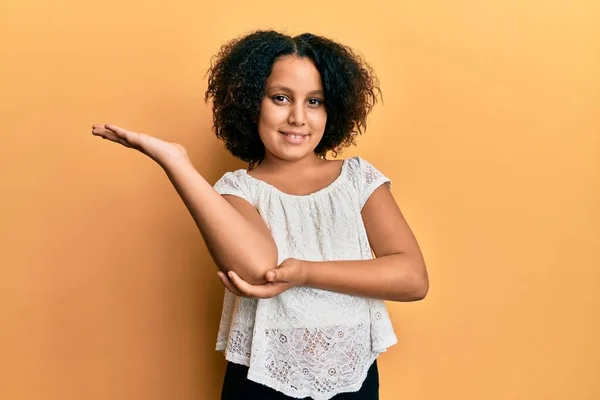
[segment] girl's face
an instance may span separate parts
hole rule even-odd
[[[309,156],[314,156],[314,151],[323,136],[327,119],[327,115],[324,104],[324,93],[320,75],[311,59],[294,56],[283,56],[274,63],[271,74],[266,81],[265,95],[262,101],[258,124],[258,129],[261,140],[265,147],[265,160],[276,158],[287,161],[296,161]]]

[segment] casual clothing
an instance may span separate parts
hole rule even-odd
[[[357,391],[362,387],[369,370],[378,356],[397,341],[393,328],[383,301],[306,287],[294,287],[271,299],[256,299],[238,298],[226,289],[216,349],[224,352],[228,362],[248,366],[247,378],[294,398],[312,397],[316,400],[328,400],[340,393]],[[344,160],[339,177],[326,188],[305,196],[286,194],[263,181],[252,177],[243,169],[227,173],[214,185],[218,193],[242,197],[255,207],[270,230],[278,249],[278,262],[293,258],[310,261],[365,260],[373,257],[361,213],[362,208],[374,190],[391,181],[369,163],[358,156]]]

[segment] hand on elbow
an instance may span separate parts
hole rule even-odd
[[[277,267],[277,260],[270,260],[260,259],[252,263],[251,260],[246,260],[247,262],[236,266],[232,266],[225,271],[233,270],[241,279],[250,284],[255,285],[261,285],[267,283],[266,272]]]
[[[261,285],[267,283],[266,274],[267,270],[273,269],[273,267],[266,267],[262,268],[256,267],[249,270],[246,274],[246,278],[244,275],[240,275],[240,279],[241,278],[248,283],[254,285]]]

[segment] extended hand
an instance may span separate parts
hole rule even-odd
[[[260,285],[252,285],[241,279],[238,275],[231,271],[227,275],[221,271],[217,272],[219,277],[226,288],[237,296],[243,297],[264,299],[274,297],[282,293],[289,288],[303,285],[305,280],[305,274],[303,264],[300,260],[292,259],[287,259],[282,262],[278,268],[268,271],[265,276],[267,282]]]
[[[175,143],[167,142],[154,137],[147,134],[130,131],[115,125],[105,125],[97,124],[92,126],[92,134],[122,145],[126,147],[135,149],[147,155],[159,163],[166,161],[168,159],[187,159],[187,153],[185,149],[182,145]]]

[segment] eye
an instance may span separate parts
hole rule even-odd
[[[321,106],[323,103],[323,101],[317,98],[312,98],[308,100],[309,107],[310,106],[314,108]]]
[[[274,95],[276,96],[272,96],[272,100],[277,104],[284,104],[289,101],[287,97],[283,95]]]

